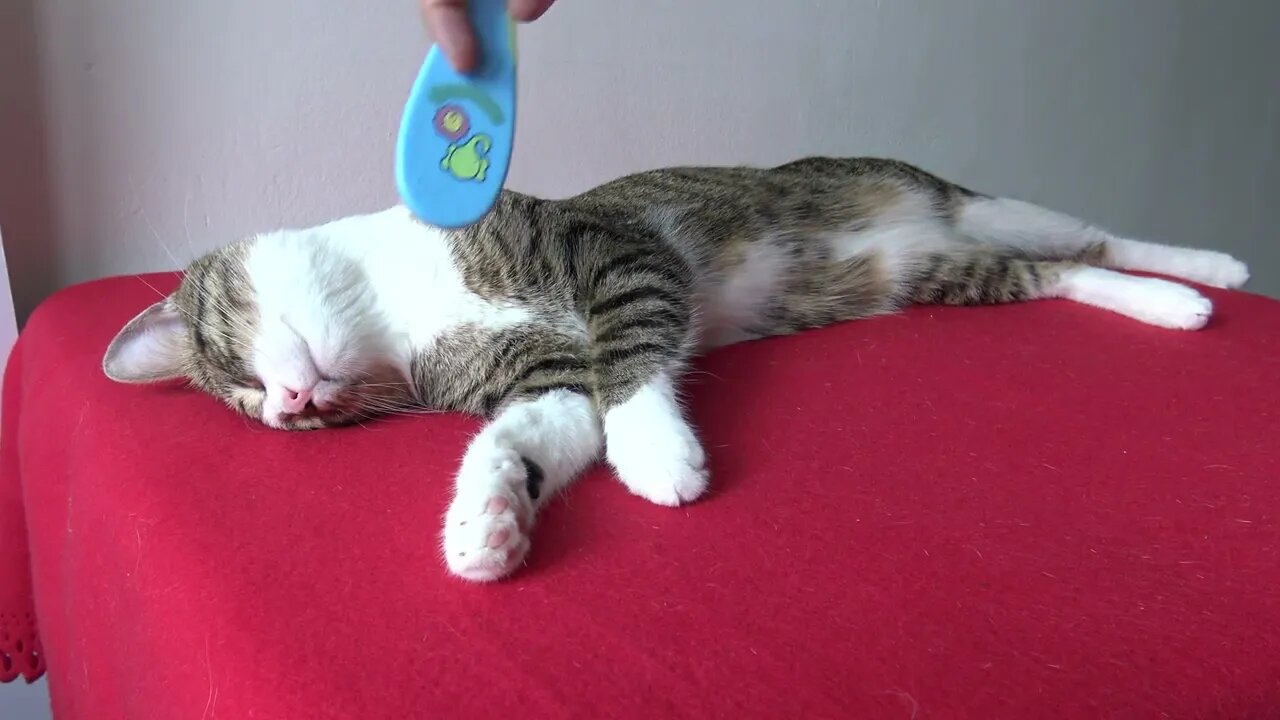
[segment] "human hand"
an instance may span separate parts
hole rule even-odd
[[[425,24],[436,40],[453,67],[459,72],[468,72],[475,68],[478,60],[477,43],[467,15],[467,0],[419,0]],[[540,18],[556,0],[508,0],[509,12],[513,19],[520,22],[529,22]]]

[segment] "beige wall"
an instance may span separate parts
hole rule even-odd
[[[990,192],[1010,193],[1085,216],[1129,235],[1230,249],[1255,265],[1255,288],[1280,296],[1280,183],[1277,104],[1280,73],[1280,3],[1260,0],[562,0],[542,22],[523,30],[519,137],[511,187],[561,196],[625,172],[671,163],[772,163],[809,153],[898,155]],[[310,223],[395,202],[390,159],[400,106],[426,44],[411,0],[5,0],[0,7],[0,220],[21,312],[59,286],[104,275],[167,268],[201,250],[250,231]]]

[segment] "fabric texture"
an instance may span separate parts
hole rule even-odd
[[[21,356],[15,347],[7,362],[0,419],[0,682],[7,683],[21,678],[30,684],[44,675],[45,667],[36,628],[27,543],[27,532],[20,479],[17,422],[23,390],[21,383],[24,376]]]
[[[120,325],[176,282],[172,274],[97,281],[58,293],[34,314],[15,351],[4,395],[0,607],[7,677],[38,675],[44,658],[57,718],[845,718],[1259,718],[1280,716],[1280,384],[1280,303],[1248,294],[1210,291],[1219,314],[1204,332],[1169,332],[1066,301],[986,308],[929,308],[721,350],[701,362],[685,388],[710,457],[714,490],[705,500],[679,510],[654,506],[628,494],[603,468],[592,472],[542,514],[528,566],[507,581],[480,587],[448,577],[439,556],[439,532],[455,466],[479,421],[454,415],[399,417],[341,430],[289,434],[253,425],[207,397],[177,386],[131,387],[109,383],[99,370],[103,350]],[[21,634],[34,610],[41,638]]]

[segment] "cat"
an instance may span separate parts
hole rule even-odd
[[[603,453],[630,492],[670,507],[698,499],[708,487],[704,450],[681,410],[676,389],[689,358],[709,348],[879,315],[916,302],[969,305],[1065,297],[1168,329],[1197,330],[1212,316],[1212,302],[1187,285],[1117,271],[1144,271],[1232,289],[1249,279],[1246,265],[1220,252],[1160,245],[1117,237],[1086,222],[1018,200],[977,193],[898,160],[812,157],[771,168],[730,167],[668,168],[629,175],[565,200],[545,200],[505,190],[490,214],[474,226],[454,232],[427,226],[402,207],[339,219],[319,226],[262,234],[201,256],[187,267],[179,289],[130,320],[109,345],[103,361],[104,374],[117,382],[144,383],[182,379],[271,427],[295,430],[343,425],[382,413],[424,408],[479,414],[489,419],[462,456],[441,538],[447,569],[468,581],[492,581],[508,575],[525,560],[537,511]]]

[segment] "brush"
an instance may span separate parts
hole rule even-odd
[[[483,218],[498,199],[507,174],[513,148],[516,101],[516,26],[507,13],[506,0],[469,0],[468,13],[477,38],[479,59],[472,73],[457,73],[437,43],[432,46],[412,87],[404,111],[396,145],[395,170],[397,189],[403,203],[424,223],[453,230],[471,225]]]

